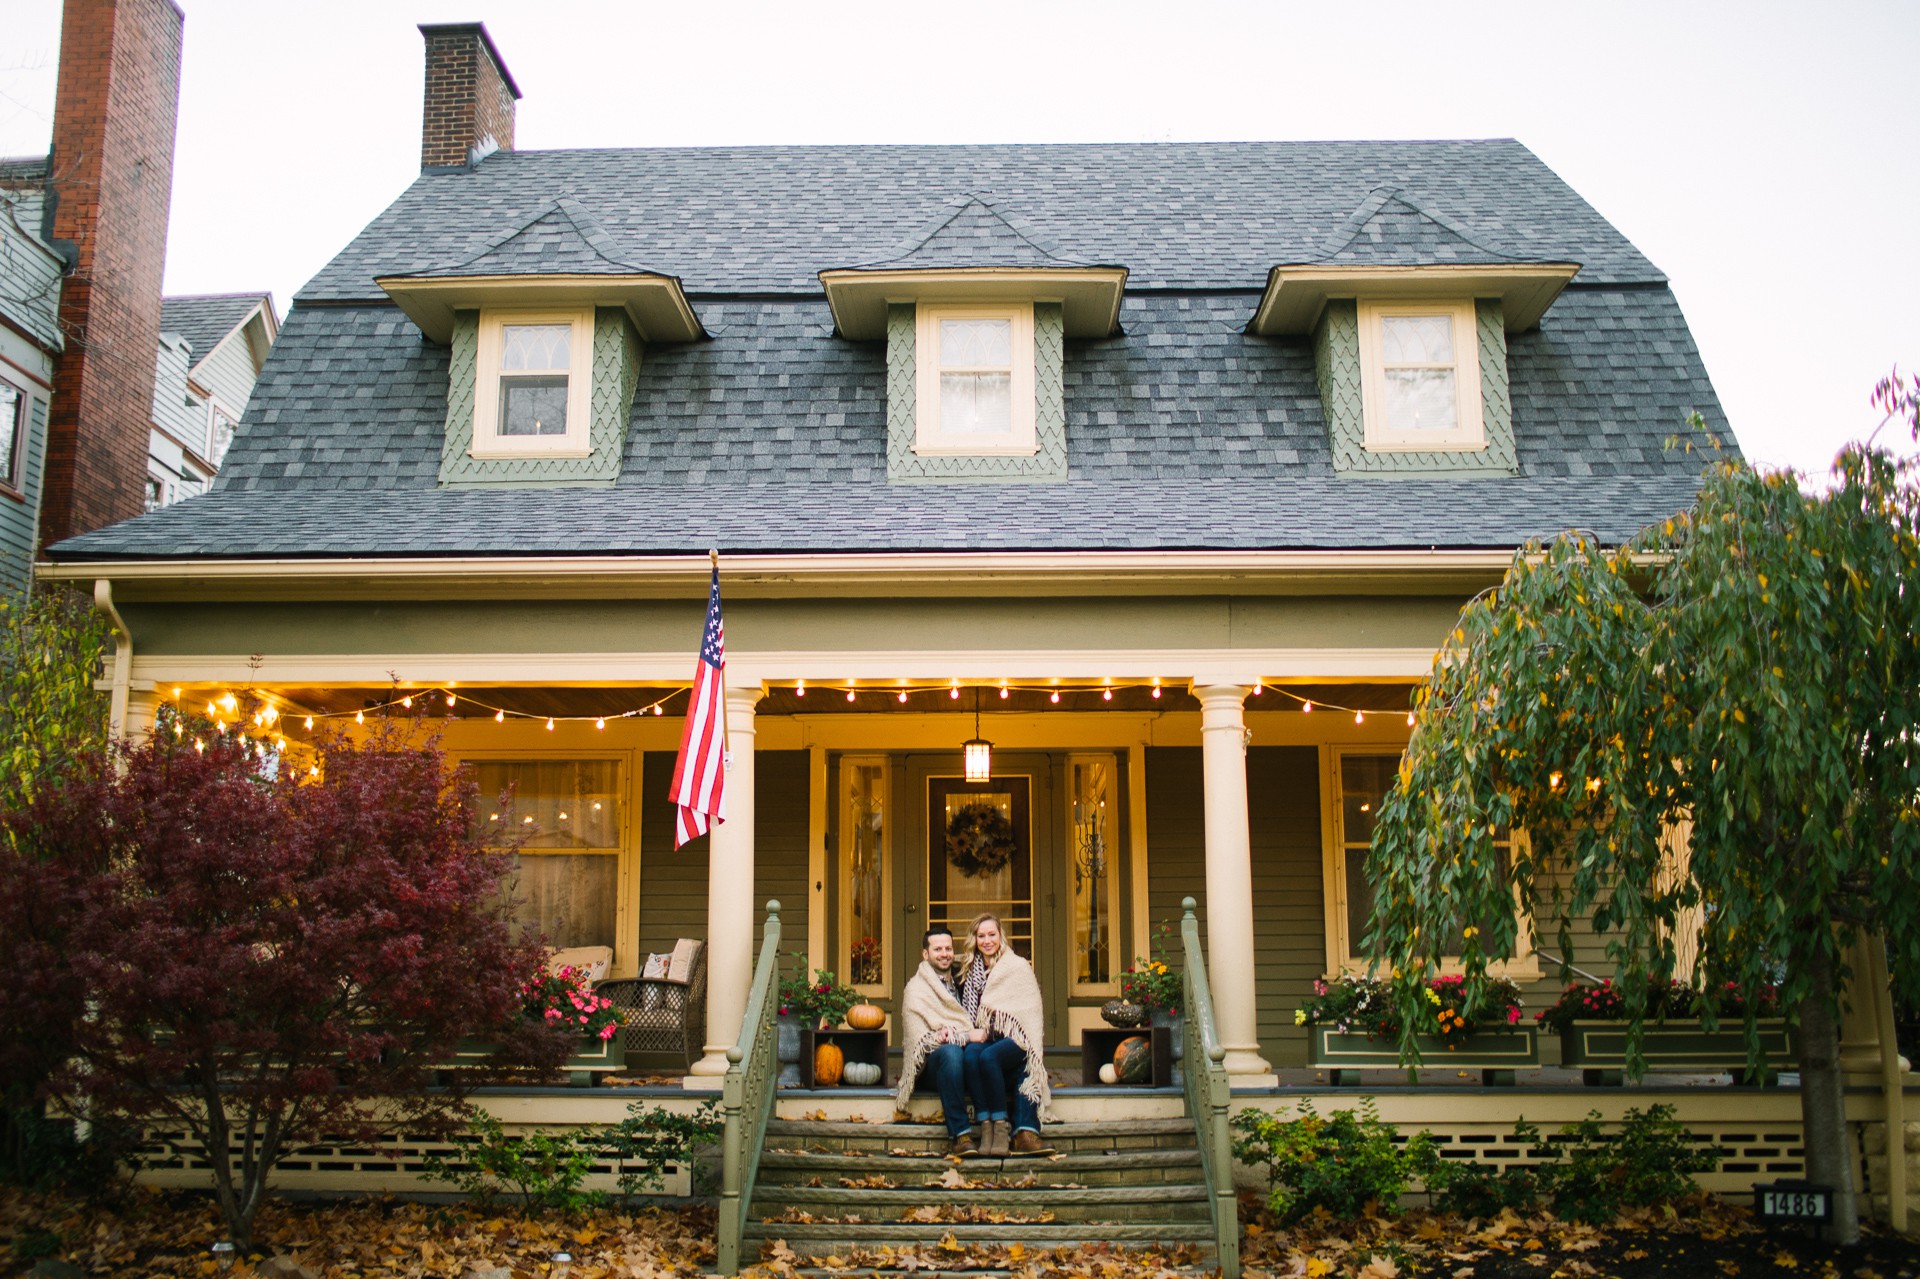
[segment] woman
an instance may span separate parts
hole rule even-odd
[[[973,1022],[964,1057],[968,1086],[982,1130],[980,1152],[983,1157],[1028,1156],[1053,1153],[1040,1141],[1040,1113],[1050,1105],[1050,1091],[1044,1059],[1044,1010],[1041,992],[1030,964],[1006,945],[999,918],[986,912],[973,920],[971,953],[960,980],[960,1003]]]

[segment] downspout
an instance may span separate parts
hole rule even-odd
[[[110,740],[118,741],[124,737],[131,687],[132,640],[130,632],[113,601],[111,579],[96,579],[94,594],[94,608],[106,617],[112,625],[115,645],[115,657],[111,688],[109,726]]]

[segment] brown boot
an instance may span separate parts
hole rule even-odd
[[[985,1123],[985,1137],[980,1150],[981,1156],[987,1158],[1006,1158],[1009,1151],[1009,1135],[1010,1123],[1006,1120],[990,1120]]]
[[[971,1132],[963,1132],[951,1139],[946,1152],[947,1157],[968,1158],[978,1157],[980,1151]]]
[[[1023,1129],[1013,1134],[1009,1148],[1009,1155],[1016,1157],[1050,1156],[1056,1153],[1053,1148],[1044,1144],[1037,1132],[1029,1129]]]

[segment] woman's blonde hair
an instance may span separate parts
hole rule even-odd
[[[968,929],[968,954],[961,970],[962,981],[980,957],[977,946],[978,930],[983,923],[992,922],[1001,935],[1003,951],[1007,946],[1006,931],[1001,919],[993,912],[982,912],[974,917]]]

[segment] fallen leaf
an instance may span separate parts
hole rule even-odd
[[[1400,1273],[1398,1265],[1390,1259],[1374,1254],[1370,1259],[1367,1265],[1357,1272],[1356,1279],[1396,1279]]]

